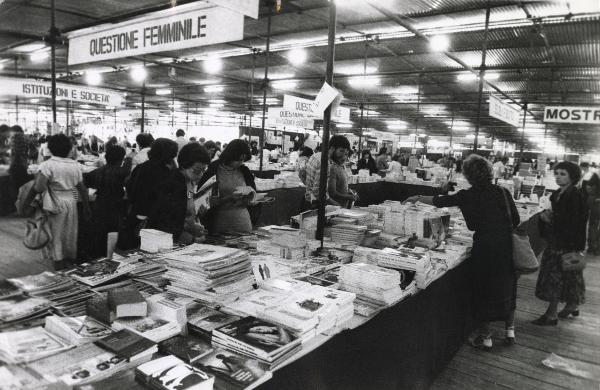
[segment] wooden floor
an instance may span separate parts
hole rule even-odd
[[[532,325],[530,321],[540,316],[546,309],[545,303],[535,298],[534,293],[537,274],[522,277],[519,281],[516,322],[516,334],[517,344],[511,347],[502,345],[503,325],[499,324],[495,327],[494,348],[492,352],[483,352],[465,344],[442,374],[438,377],[432,388],[436,390],[457,389],[463,390],[474,389],[542,389],[546,390],[561,389],[600,389],[600,257],[588,258],[588,266],[584,272],[587,290],[585,303],[580,309],[580,317],[560,320],[557,327],[543,327]],[[553,353],[567,359],[587,377],[575,376],[565,372],[546,367],[541,362]]]
[[[499,337],[503,337],[503,328],[499,324],[495,329],[494,349],[491,353],[477,350],[465,344],[460,350],[449,365],[432,386],[434,390],[503,389],[589,389],[600,390],[600,258],[591,258],[585,273],[587,288],[586,303],[581,308],[581,314],[578,318],[560,321],[558,327],[538,327],[529,323],[544,312],[545,304],[534,297],[535,282],[537,275],[531,275],[520,278],[519,285],[516,320],[517,344],[511,347],[503,346]],[[0,277],[6,278],[42,272],[49,269],[49,265],[43,262],[39,253],[26,249],[21,242],[24,219],[0,217]],[[586,377],[574,376],[565,372],[546,367],[540,362],[553,353],[569,360],[577,368],[585,372]]]

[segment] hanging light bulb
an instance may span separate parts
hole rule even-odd
[[[430,42],[430,46],[432,50],[438,52],[447,50],[449,46],[449,40],[447,36],[443,35],[434,35],[436,36],[432,36],[429,40]]]
[[[203,67],[206,72],[212,74],[220,72],[222,68],[222,61],[220,58],[216,57],[206,59],[203,63]]]
[[[297,48],[290,50],[290,51],[287,56],[287,57],[292,64],[298,66],[302,64],[306,61],[307,57],[307,53],[305,49],[301,48]]]
[[[85,74],[85,80],[87,84],[92,85],[99,85],[102,81],[102,77],[101,73],[94,71],[87,71]]]
[[[147,77],[147,72],[145,68],[143,67],[135,67],[131,69],[131,73],[130,74],[132,79],[136,82],[143,82]]]

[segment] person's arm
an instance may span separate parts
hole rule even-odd
[[[91,211],[89,203],[89,193],[87,188],[83,182],[84,181],[80,181],[76,186],[77,189],[79,193],[80,199],[82,202],[84,218],[89,219],[91,215]]]
[[[406,202],[414,203],[419,202],[427,204],[432,205],[438,208],[460,206],[463,202],[463,189],[457,193],[453,195],[444,195],[428,196],[418,195],[409,197]]]
[[[513,228],[518,226],[520,223],[520,216],[515,204],[514,200],[512,196],[508,190],[503,188],[504,193],[508,200],[509,205],[512,218],[512,220]]]
[[[122,178],[123,177],[128,177],[131,173],[132,165],[133,161],[132,154],[128,155],[130,156],[125,157],[125,158],[119,172]]]
[[[46,191],[48,187],[48,178],[39,172],[36,176],[34,186],[34,191],[37,193],[41,193]]]
[[[434,205],[433,202],[433,198],[435,197],[431,196],[416,195],[408,198],[405,202],[412,203],[421,202],[419,203],[424,203],[430,205]]]
[[[333,172],[333,169],[330,169],[330,173],[328,179],[328,187],[327,189],[330,197],[334,199],[354,200],[354,194],[350,193],[351,192],[346,193],[338,192],[337,189],[337,179],[338,181],[337,175]]]

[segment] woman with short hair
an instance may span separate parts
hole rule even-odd
[[[505,342],[510,345],[515,342],[514,325],[514,313],[516,306],[516,295],[517,277],[512,260],[512,229],[519,224],[519,215],[511,195],[507,190],[492,183],[492,166],[487,160],[473,153],[464,161],[462,170],[465,177],[472,187],[452,195],[424,196],[413,196],[407,200],[413,202],[418,201],[440,207],[459,206],[470,231],[474,231],[471,264],[471,282],[473,302],[473,315],[479,326],[476,335],[471,341],[472,346],[488,351],[492,349],[490,322],[504,320],[506,329]]]
[[[79,163],[68,157],[73,147],[71,140],[65,134],[58,134],[49,138],[48,147],[52,157],[40,165],[34,186],[34,190],[39,193],[48,193],[45,197],[44,208],[48,213],[48,223],[51,233],[52,239],[49,245],[44,248],[44,256],[53,261],[55,269],[62,269],[67,265],[64,261],[75,261],[77,256],[78,217],[77,206],[77,194],[83,203],[83,211],[86,218],[91,215],[88,199],[88,191],[83,182],[82,170]]]
[[[364,169],[369,170],[369,174],[372,174],[377,173],[377,166],[375,161],[371,154],[371,150],[367,149],[362,150],[362,151],[360,160],[357,163],[357,169],[360,170]]]
[[[157,203],[149,216],[148,227],[156,229],[173,234],[174,242],[186,245],[196,242],[202,241],[206,232],[197,219],[194,203],[194,196],[197,185],[211,160],[208,152],[200,143],[193,142],[183,146],[177,157],[178,169],[172,171],[170,176],[162,185]]]
[[[580,167],[570,161],[562,161],[554,166],[555,179],[559,189],[552,194],[550,198],[552,209],[542,215],[542,219],[548,240],[548,246],[545,250],[541,261],[535,293],[536,297],[549,303],[546,312],[531,323],[542,326],[556,326],[559,318],[565,318],[579,315],[579,306],[585,302],[585,284],[582,271],[563,271],[561,258],[564,253],[584,251],[586,243],[586,227],[588,211],[584,194],[576,187],[582,175]],[[565,308],[557,313],[559,302],[566,302]]]
[[[211,178],[215,176],[218,195],[212,199],[212,208],[211,217],[207,227],[211,233],[241,232],[248,233],[252,231],[252,225],[249,212],[247,208],[256,191],[254,177],[248,167],[243,163],[251,159],[251,152],[247,143],[239,138],[230,142],[217,160],[212,162],[198,184],[199,188]]]

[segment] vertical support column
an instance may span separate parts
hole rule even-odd
[[[417,102],[417,106],[415,122],[415,137],[413,147],[416,151],[416,146],[418,138],[418,130],[419,116],[420,108],[421,88],[421,75],[422,77],[421,73],[419,76],[418,89]]]
[[[358,153],[360,154],[362,150],[362,141],[364,125],[363,123],[364,107],[364,102],[361,102],[360,107],[360,127],[359,140],[359,144]],[[360,160],[360,156],[359,154],[359,158]]]
[[[66,135],[71,135],[71,133],[69,130],[69,117],[70,105],[70,101],[68,100],[66,100],[66,106],[65,104],[66,109],[65,113],[66,117],[66,125],[65,129]]]
[[[18,126],[19,116],[19,98],[17,95],[15,101],[16,119],[15,124],[17,124]],[[18,74],[18,58],[15,58],[14,64],[15,70],[15,74]]]
[[[145,87],[145,81],[142,86],[141,95],[141,133],[144,133],[145,127],[145,92],[146,94]]]
[[[362,88],[362,92],[360,108],[360,124],[359,143],[358,152],[360,153],[362,149],[362,141],[364,124],[363,123],[364,114],[365,92],[365,86],[363,82]],[[368,41],[365,41],[364,59],[363,66],[363,77],[366,77],[367,64],[368,54]],[[360,160],[360,155],[359,158]]]
[[[251,74],[250,91],[250,101],[249,106],[250,114],[249,123],[249,127],[252,128],[253,111],[254,111],[253,105],[254,97],[254,85],[255,75],[256,59],[256,55],[257,49],[253,47],[252,52],[252,70]],[[251,137],[251,135],[248,136]],[[251,129],[250,132],[251,134]]]
[[[450,153],[452,153],[453,149],[453,127],[455,115],[454,111],[454,107],[452,107],[451,116],[450,140],[449,145],[450,149]]]
[[[56,92],[56,46],[57,32],[55,20],[55,0],[51,0],[51,26],[50,30],[51,48],[51,83],[52,103],[53,123],[57,122]]]
[[[331,115],[331,105],[329,105],[324,113],[322,141],[321,146],[321,159],[319,189],[319,202],[316,239],[321,241],[321,248],[323,245],[323,238],[325,222],[325,209],[328,169],[329,155],[329,142]],[[335,0],[331,0],[329,4],[328,48],[328,52],[326,72],[326,82],[333,86],[333,73],[335,53],[336,16],[336,7]]]
[[[271,24],[272,15],[273,11],[273,3],[271,0],[269,4],[269,9],[267,25],[267,38],[266,42],[265,63],[263,86],[262,117],[261,131],[259,138],[260,152],[259,171],[262,172],[263,168],[264,142],[265,132],[265,124],[267,108],[266,106],[266,102],[268,86],[268,75],[270,55]]]
[[[521,143],[520,150],[519,162],[521,162],[523,159],[525,136],[525,132],[527,116],[528,103],[526,101],[524,104],[524,109],[523,107],[524,113],[522,129]]]
[[[488,1],[486,13],[484,36],[484,39],[482,51],[482,60],[479,75],[478,106],[477,120],[476,124],[474,144],[473,147],[473,151],[477,153],[478,145],[478,140],[480,125],[483,94],[483,89],[485,73],[487,48],[488,36],[489,22],[491,9],[489,6],[489,0]]]

